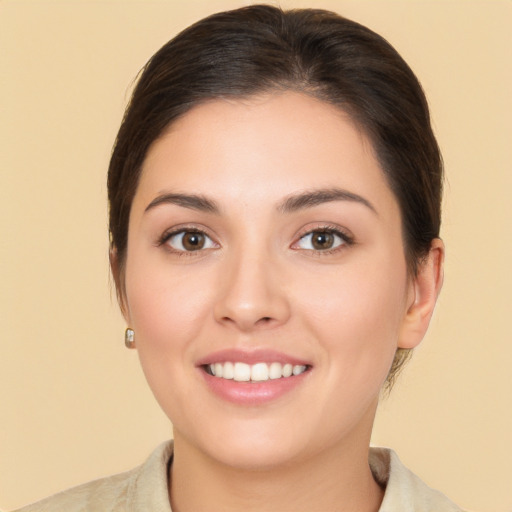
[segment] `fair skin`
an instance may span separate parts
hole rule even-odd
[[[194,108],[169,128],[149,149],[130,213],[127,256],[123,276],[125,285],[124,314],[135,335],[142,367],[156,398],[174,425],[175,451],[171,475],[170,498],[174,512],[218,510],[377,511],[383,494],[373,479],[368,464],[368,447],[379,395],[397,348],[414,348],[424,337],[442,281],[443,244],[437,239],[416,277],[409,274],[404,255],[400,210],[366,137],[342,111],[308,96],[287,92],[234,101],[216,100]],[[214,376],[215,364],[238,362],[283,368],[288,363],[297,368],[297,374],[256,382]]]

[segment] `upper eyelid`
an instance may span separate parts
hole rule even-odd
[[[306,227],[300,230],[297,235],[297,240],[309,234],[316,232],[322,231],[329,232],[341,235],[342,237],[350,240],[354,240],[354,236],[351,231],[338,225],[328,223],[324,223],[313,227]]]
[[[215,234],[213,234],[211,229],[201,225],[189,224],[180,224],[164,230],[161,236],[161,238],[170,236],[185,232],[193,232],[202,233],[211,238],[215,238]]]
[[[156,247],[165,249],[169,254],[173,254],[174,256],[199,257],[205,254],[205,252],[220,248],[220,244],[204,230],[193,227],[182,227],[174,229],[172,227],[163,233],[156,243]],[[170,241],[174,236],[183,235],[186,233],[198,233],[203,235],[211,241],[213,247],[202,247],[196,250],[191,250],[175,248]]]
[[[345,242],[351,244],[355,243],[354,236],[348,229],[335,224],[325,222],[314,226],[305,226],[297,232],[291,245],[297,244],[300,239],[315,232],[322,231],[330,232],[341,236]],[[212,240],[215,244],[220,245],[218,241],[218,237],[209,229],[204,226],[190,225],[186,224],[175,226],[164,231],[157,241],[157,245],[163,245],[173,236],[186,232],[195,232],[203,234]]]
[[[178,235],[182,233],[191,232],[200,233],[204,235],[210,239],[214,244],[219,245],[219,243],[216,239],[216,237],[209,233],[208,229],[195,226],[188,226],[176,226],[172,228],[166,229],[163,233],[158,239],[155,245],[160,246],[167,244],[168,240],[174,236]]]
[[[337,225],[333,225],[328,223],[309,228],[305,228],[296,236],[295,240],[291,245],[289,249],[309,252],[314,254],[326,256],[340,251],[356,244],[355,236],[347,229]],[[303,238],[316,232],[329,232],[341,238],[343,242],[339,246],[329,249],[322,250],[308,249],[302,249],[297,246]]]

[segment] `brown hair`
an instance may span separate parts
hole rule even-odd
[[[441,155],[431,128],[427,101],[418,80],[407,64],[386,40],[366,27],[328,11],[312,9],[284,10],[266,5],[254,5],[212,15],[187,28],[162,47],[143,68],[122,122],[113,150],[108,175],[109,220],[111,249],[116,256],[116,282],[119,296],[123,295],[122,271],[126,255],[129,214],[144,159],[151,145],[168,126],[195,106],[211,99],[245,97],[274,90],[299,91],[336,106],[349,114],[368,136],[401,210],[406,260],[411,274],[416,273],[418,266],[429,251],[432,240],[439,236],[443,170]],[[389,386],[409,355],[409,350],[398,349],[388,381]]]

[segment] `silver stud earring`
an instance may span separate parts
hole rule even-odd
[[[128,327],[125,331],[125,343],[126,347],[131,349],[136,347],[135,346],[134,330]]]

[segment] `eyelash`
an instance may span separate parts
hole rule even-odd
[[[301,233],[297,241],[292,244],[292,248],[300,242],[305,237],[314,233],[324,233],[333,235],[338,237],[343,241],[340,245],[332,249],[319,250],[311,249],[301,249],[317,256],[326,256],[340,251],[355,244],[354,237],[337,226],[327,225],[317,226]],[[176,250],[166,243],[174,236],[186,233],[196,233],[201,234],[213,241],[206,231],[195,227],[188,227],[184,226],[163,233],[156,245],[160,247],[166,245],[166,249],[179,257],[184,256],[198,256],[194,253],[201,253],[205,249],[200,249],[196,251]],[[301,250],[299,248],[294,250]]]
[[[191,233],[195,233],[203,235],[209,239],[213,241],[212,237],[208,235],[206,231],[195,227],[182,226],[173,230],[164,232],[162,236],[158,240],[156,245],[160,247],[165,245],[167,250],[173,254],[179,256],[198,256],[194,253],[200,253],[204,251],[200,249],[196,251],[177,250],[171,247],[168,243],[171,238],[175,236],[180,234]],[[216,242],[214,242],[217,246]]]
[[[327,256],[343,250],[355,244],[355,240],[353,236],[346,231],[337,226],[331,225],[321,225],[307,230],[300,234],[298,241],[292,245],[296,245],[305,237],[314,233],[324,233],[333,235],[338,237],[343,241],[340,245],[331,249],[320,250],[308,249],[302,249],[313,255],[318,257]]]

